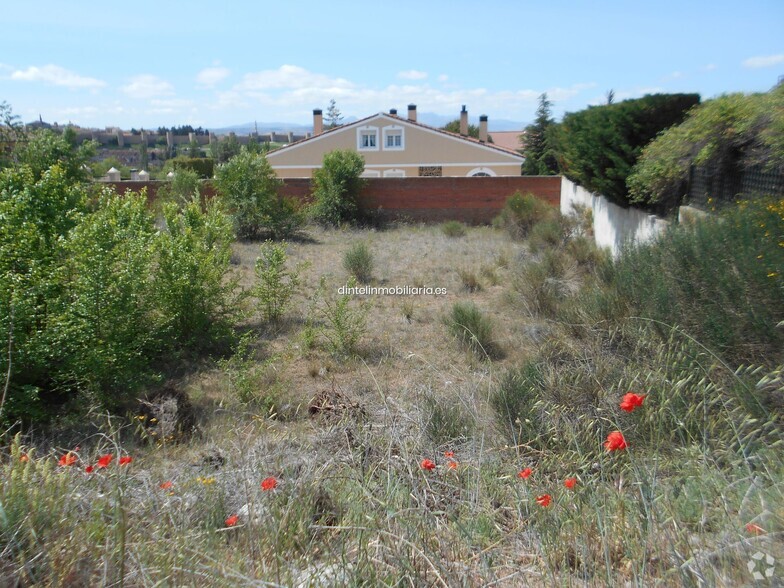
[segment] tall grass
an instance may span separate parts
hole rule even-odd
[[[767,360],[775,362],[784,359],[784,330],[779,325],[784,319],[784,246],[784,200],[753,202],[730,208],[720,216],[709,217],[689,227],[675,227],[655,243],[643,245],[626,251],[616,261],[603,264],[600,287],[585,300],[597,318],[640,316],[652,319],[665,332],[673,325],[678,325],[698,340],[732,362]]]

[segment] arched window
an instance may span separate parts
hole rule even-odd
[[[492,169],[484,167],[479,167],[471,170],[467,175],[469,177],[493,177],[497,175]]]

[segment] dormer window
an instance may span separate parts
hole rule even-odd
[[[378,150],[378,128],[374,127],[362,127],[357,130],[357,149],[361,151],[373,151]]]
[[[403,127],[393,126],[388,126],[383,128],[384,146],[384,150],[402,150],[405,148],[404,135]]]

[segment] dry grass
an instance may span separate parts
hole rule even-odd
[[[197,430],[190,439],[174,444],[136,434],[143,428],[135,418],[96,418],[96,435],[77,439],[80,461],[68,469],[54,466],[61,452],[34,438],[13,446],[2,467],[0,584],[123,585],[309,586],[358,585],[498,586],[706,584],[729,586],[748,581],[744,563],[757,547],[781,558],[780,531],[784,517],[781,461],[770,451],[749,462],[707,453],[694,446],[645,453],[630,451],[614,460],[577,442],[552,451],[573,415],[591,444],[590,427],[583,427],[594,391],[603,398],[594,415],[605,428],[615,405],[615,370],[632,352],[610,336],[589,343],[572,339],[568,330],[520,302],[519,269],[531,260],[527,245],[491,228],[470,228],[461,239],[450,238],[435,226],[405,226],[386,231],[307,229],[306,238],[287,244],[288,263],[302,266],[301,283],[287,316],[274,326],[249,315],[244,326],[251,334],[254,366],[240,361],[196,368],[178,382],[195,407]],[[376,263],[372,287],[421,286],[447,289],[440,296],[355,296],[348,308],[366,311],[366,330],[355,355],[336,355],[317,334],[325,325],[319,309],[325,300],[336,300],[349,277],[341,262],[347,247],[358,240],[369,244]],[[550,368],[574,366],[570,379],[548,371],[546,406],[530,406],[550,416],[547,444],[513,443],[493,412],[492,396],[508,370],[530,363],[536,357]],[[462,349],[443,324],[454,303],[471,301],[494,323],[493,337],[505,354],[489,362]],[[104,452],[123,450],[136,458],[129,467],[88,475],[82,468]],[[237,243],[233,254],[243,287],[252,289],[258,245]],[[483,289],[466,291],[460,268],[482,268]],[[743,526],[751,521],[767,530],[764,536],[748,535]],[[273,475],[280,483],[272,492],[261,490],[260,481]],[[555,505],[541,509],[534,498],[551,492]],[[561,483],[568,475],[579,478],[576,492],[567,491]],[[568,412],[572,391],[581,391],[579,411]],[[525,465],[535,470],[527,482],[515,475]],[[238,399],[237,381],[251,387],[250,394]],[[425,457],[437,463],[432,473],[419,467]],[[238,513],[239,525],[227,529],[225,518]],[[21,451],[32,452],[30,461],[21,462]],[[253,402],[254,398],[275,398],[275,403]],[[740,378],[716,378],[717,386]],[[237,377],[258,368],[253,378]]]

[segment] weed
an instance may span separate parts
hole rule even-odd
[[[374,264],[373,257],[367,245],[362,242],[356,242],[344,253],[343,260],[343,266],[359,283],[366,284],[372,280],[372,276]]]
[[[445,320],[448,330],[458,341],[461,345],[479,357],[492,359],[499,356],[500,350],[493,338],[493,327],[490,321],[473,302],[458,302],[453,305],[449,315]]]
[[[454,238],[461,237],[465,236],[466,232],[466,228],[465,224],[454,220],[443,222],[440,227],[443,234],[449,237]]]

